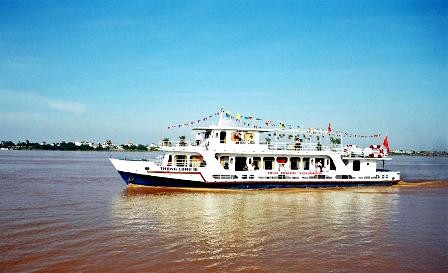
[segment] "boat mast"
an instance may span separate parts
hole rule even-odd
[[[222,111],[220,111],[219,115],[218,126],[221,127],[223,126],[224,122],[224,112]]]

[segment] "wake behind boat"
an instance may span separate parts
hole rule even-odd
[[[219,125],[192,129],[197,132],[195,141],[189,142],[182,139],[176,143],[166,139],[159,144],[164,154],[159,160],[130,160],[109,158],[113,165],[128,185],[134,185],[168,187],[217,188],[241,189],[315,187],[385,185],[393,185],[400,181],[400,172],[386,170],[380,166],[390,159],[387,137],[382,145],[372,145],[363,149],[353,145],[342,145],[342,134],[332,132],[330,124],[328,131],[285,128],[253,128],[226,125],[224,110],[219,112]],[[275,139],[267,138],[262,142],[262,135],[267,135]],[[329,144],[322,145],[324,138],[329,140]],[[280,140],[285,137],[289,138],[285,143]]]

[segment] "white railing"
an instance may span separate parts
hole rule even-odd
[[[276,143],[272,143],[268,144],[268,148],[271,150],[287,150],[308,151],[333,151],[338,152],[343,150],[342,146],[340,145],[321,145],[317,143],[305,143],[297,144],[286,142],[274,142]]]
[[[164,147],[181,147],[194,146],[198,146],[196,142],[194,141],[163,141],[159,143],[159,146]],[[200,147],[200,144],[199,145]]]
[[[322,145],[318,143],[313,143],[307,142],[299,144],[295,143],[287,142],[278,142],[268,143],[262,142],[261,145],[268,145],[269,150],[285,150],[308,151],[331,151],[338,152],[343,151],[343,147],[339,144],[327,145]],[[162,147],[196,147],[205,145],[204,141],[198,143],[195,141],[163,141],[158,144]],[[240,144],[256,144],[252,141],[240,141],[236,142],[219,143],[222,144],[233,144],[231,145]]]
[[[205,167],[206,165],[205,161],[199,160],[176,160],[173,162],[169,162],[168,161],[167,166],[172,167]]]

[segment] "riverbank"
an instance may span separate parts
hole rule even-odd
[[[446,157],[448,156],[448,152],[446,151],[416,151],[410,150],[412,151],[404,151],[396,152],[398,151],[393,151],[389,154],[392,156],[427,156],[442,157]]]
[[[97,143],[84,141],[80,142],[66,142],[66,141],[51,143],[41,142],[43,143],[35,143],[28,141],[23,142],[19,142],[15,143],[11,141],[0,141],[0,150],[31,150],[54,151],[116,151],[120,152],[125,151],[158,151],[158,146],[154,144],[148,145],[128,143],[129,144],[113,144],[109,139],[102,143]]]

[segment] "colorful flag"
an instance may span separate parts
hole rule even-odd
[[[390,153],[390,149],[388,139],[386,135],[383,142],[383,145],[387,150],[388,153]]]
[[[331,134],[332,132],[331,122],[330,124],[329,122],[328,129],[328,134]]]

